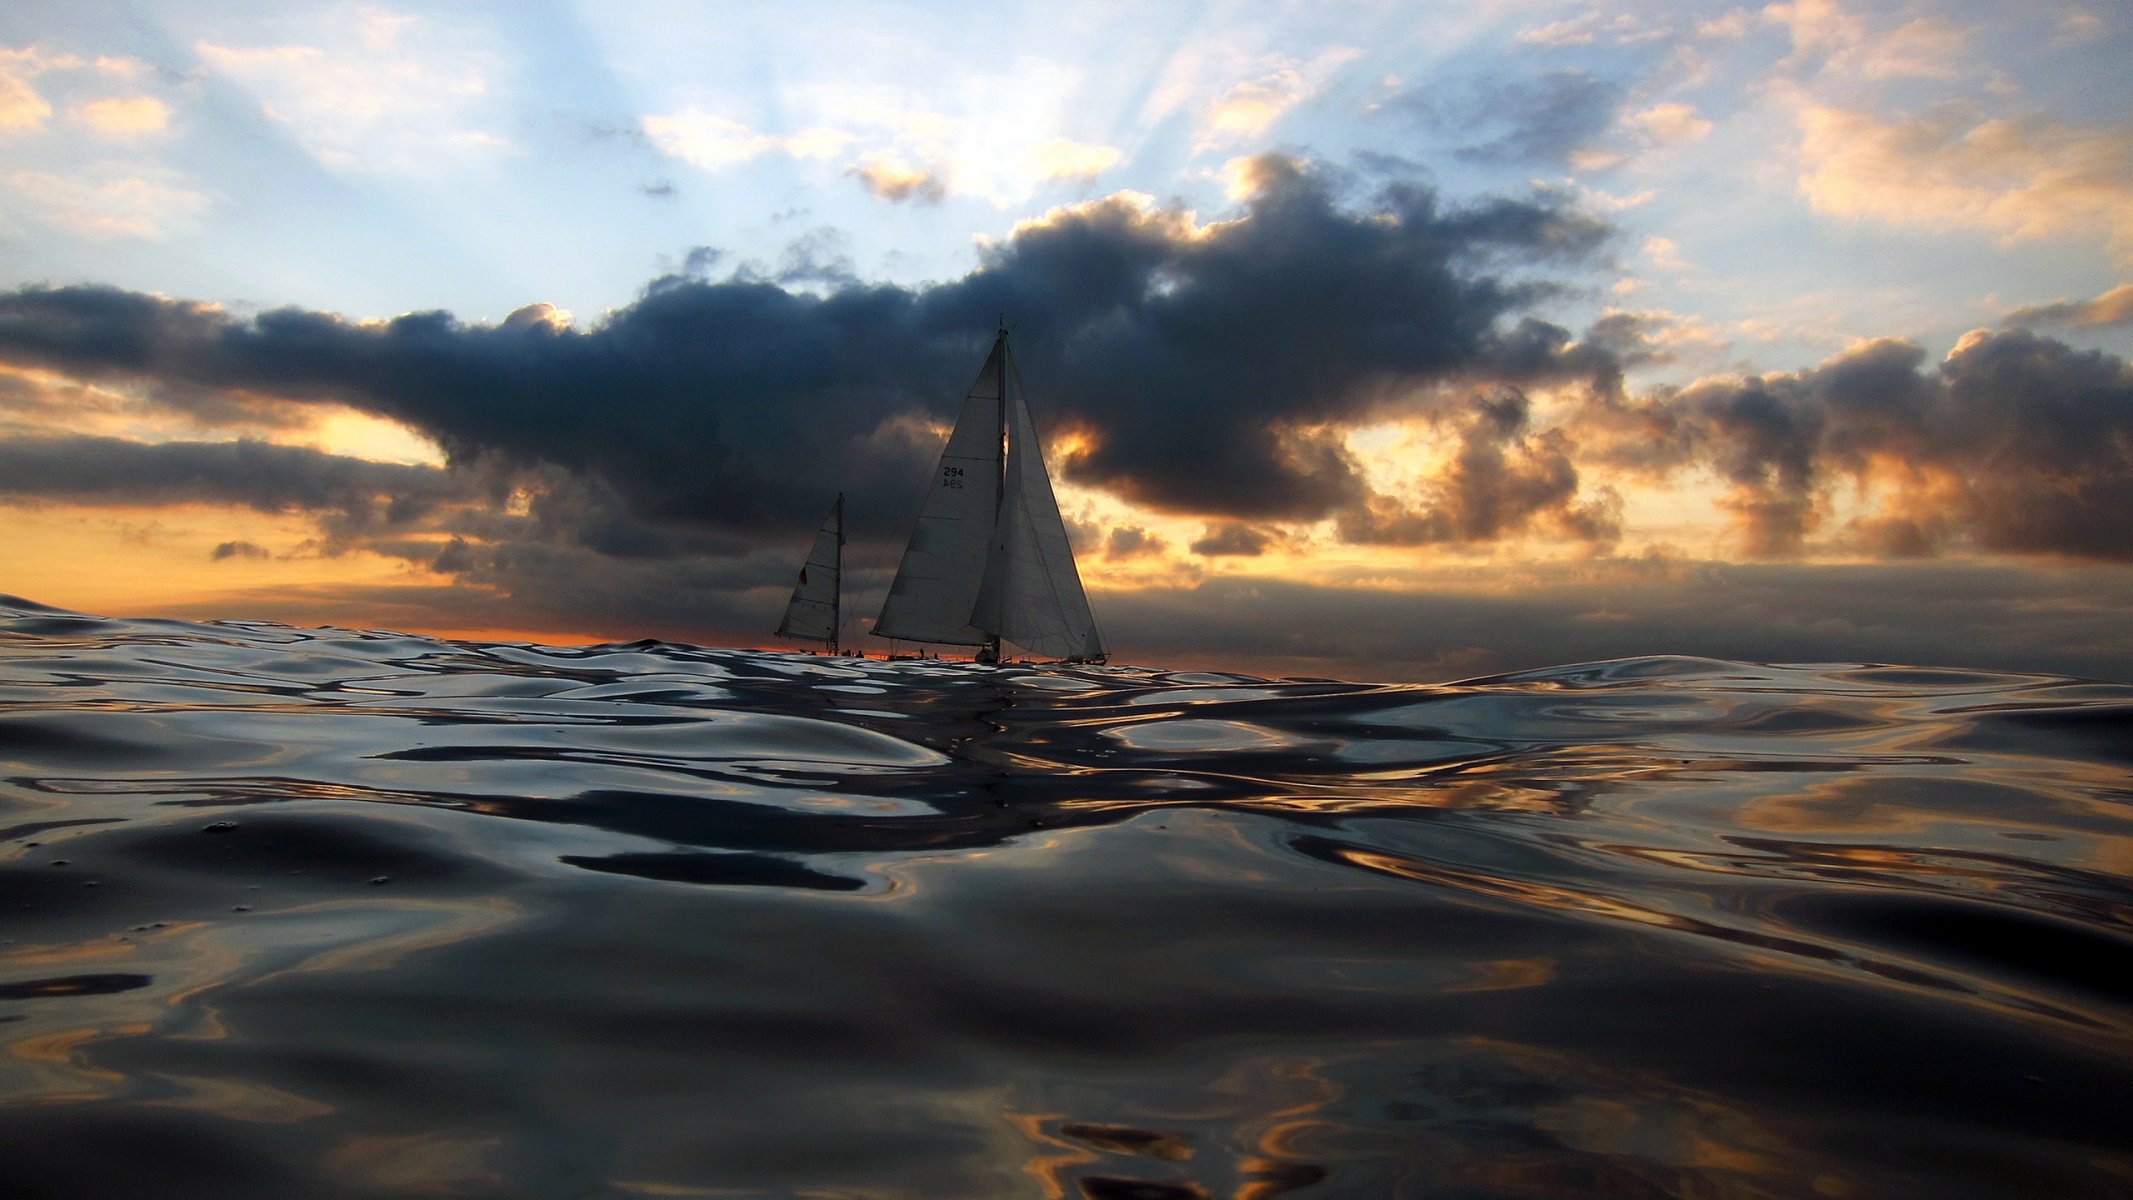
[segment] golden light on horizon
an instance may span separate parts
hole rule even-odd
[[[315,515],[307,512],[263,513],[243,507],[196,504],[135,506],[0,505],[10,531],[9,590],[44,603],[95,613],[157,612],[178,606],[205,604],[233,594],[328,585],[353,588],[405,586],[416,576],[433,581],[438,578],[406,561],[360,549],[331,555],[322,548]]]

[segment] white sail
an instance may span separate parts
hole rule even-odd
[[[1059,658],[1098,659],[1105,653],[1075,562],[1019,380],[1009,373],[1009,460],[1005,492],[984,579],[973,613],[974,624],[1022,647]]]
[[[917,522],[874,628],[877,636],[934,644],[983,646],[993,635],[971,625],[971,616],[983,575],[999,506],[1002,441],[999,411],[1005,352],[1004,337],[996,343],[971,388],[936,470]]]
[[[832,507],[801,570],[784,615],[776,631],[781,636],[824,642],[835,648],[839,641],[843,499],[841,494]]]
[[[1054,657],[1099,660],[1106,654],[1077,571],[1034,427],[1002,332],[969,392],[874,631],[879,636],[937,644],[995,647],[1002,640]]]

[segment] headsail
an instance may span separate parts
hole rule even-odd
[[[1010,362],[1008,383],[1009,443],[1011,447],[1004,495],[985,575],[973,611],[973,624],[1030,650],[1060,658],[1099,659],[1106,654],[1082,585],[1022,389]]]
[[[825,642],[834,650],[839,647],[841,607],[841,549],[843,542],[843,497],[840,493],[827,517],[801,570],[783,618],[776,631],[780,636]]]
[[[1030,650],[1066,659],[1101,660],[1106,653],[1081,583],[1035,430],[1003,330],[967,396],[874,631],[879,636],[934,644],[984,646],[983,661],[1003,639]]]

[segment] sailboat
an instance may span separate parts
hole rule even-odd
[[[1107,653],[1086,597],[1003,327],[971,388],[938,463],[914,529],[873,630],[876,636],[928,645],[972,646],[979,663],[1000,662],[1004,643],[1068,662],[1103,662]]]
[[[839,493],[799,573],[799,577],[776,633],[780,636],[825,643],[832,654],[841,653],[841,581],[844,495]]]

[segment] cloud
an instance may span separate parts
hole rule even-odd
[[[1603,37],[1618,44],[1648,41],[1667,36],[1667,29],[1648,25],[1631,13],[1606,14],[1595,5],[1579,15],[1520,30],[1515,39],[1520,44],[1554,47],[1588,46]]]
[[[2021,331],[1973,334],[1936,366],[1909,342],[1866,342],[1809,371],[1710,380],[1635,397],[1622,375],[1704,336],[1661,314],[1608,313],[1579,336],[1523,311],[1554,292],[1535,272],[1582,262],[1607,236],[1605,226],[1546,197],[1453,207],[1412,183],[1342,199],[1338,179],[1297,160],[1264,156],[1244,171],[1254,194],[1233,220],[1211,223],[1127,194],[1061,208],[1019,227],[964,278],[909,289],[857,281],[834,238],[802,238],[775,269],[743,266],[721,281],[690,274],[657,280],[637,302],[585,327],[538,305],[488,327],[429,312],[368,324],[290,308],[243,318],[209,307],[100,288],[28,288],[0,298],[0,361],[136,390],[205,414],[211,401],[354,406],[434,438],[458,465],[538,477],[523,514],[549,543],[648,557],[690,554],[705,538],[776,539],[813,520],[828,479],[851,496],[855,540],[892,547],[907,516],[914,464],[924,464],[998,314],[1008,312],[1061,477],[1147,511],[1266,532],[1323,522],[1330,535],[1368,544],[1462,544],[1528,537],[1605,548],[1624,534],[1613,477],[1717,479],[1744,554],[2012,552],[2113,560],[2133,554],[2116,514],[2133,501],[2125,362]],[[1347,432],[1377,421],[1434,429],[1440,463],[1416,462],[1402,479],[1363,469]],[[1542,424],[1528,390],[1549,390],[1568,424]],[[454,529],[481,545],[526,533]]]
[[[1699,21],[1696,27],[1697,37],[1725,40],[1739,39],[1747,33],[1752,14],[1746,9],[1735,9],[1720,16]]]
[[[169,106],[157,98],[146,96],[133,96],[101,99],[83,104],[75,112],[76,119],[96,132],[112,137],[133,137],[162,131],[168,127],[170,116]]]
[[[215,206],[211,197],[184,184],[172,173],[152,169],[129,175],[106,171],[87,180],[38,171],[20,170],[0,175],[0,184],[15,196],[31,216],[51,225],[95,239],[132,238],[157,241],[200,222]]]
[[[1263,555],[1277,540],[1268,532],[1237,523],[1209,526],[1201,538],[1191,543],[1190,552],[1207,557],[1254,557]]]
[[[498,56],[463,29],[373,7],[330,15],[315,43],[244,47],[199,42],[194,48],[209,71],[252,92],[264,117],[283,126],[321,164],[335,171],[425,174],[510,152],[511,142],[491,127],[497,120],[493,85],[503,70]]]
[[[1714,123],[1698,115],[1694,106],[1683,103],[1660,103],[1625,117],[1623,124],[1640,135],[1647,146],[1662,148],[1701,139],[1711,131]]]
[[[849,169],[846,173],[857,179],[875,196],[894,202],[913,201],[925,204],[938,204],[944,198],[946,189],[944,182],[937,174],[908,165],[891,155],[878,155]]]
[[[1039,171],[1043,178],[1050,180],[1090,180],[1121,162],[1124,154],[1115,147],[1054,137],[1046,140],[1038,145],[1036,153]]]
[[[1463,110],[1457,122],[1464,127],[1509,126],[1489,140],[1459,149],[1458,157],[1479,162],[1522,162],[1565,163],[1595,144],[1612,126],[1626,94],[1620,86],[1582,71],[1568,70],[1548,73],[1531,82],[1512,82],[1489,87]]]
[[[1647,238],[1643,245],[1643,253],[1656,269],[1665,271],[1684,272],[1693,269],[1691,264],[1681,257],[1679,245],[1671,239],[1655,235]]]
[[[145,443],[106,437],[25,437],[0,441],[0,499],[98,505],[203,503],[236,505],[267,513],[302,512],[317,517],[328,552],[344,551],[359,537],[429,518],[443,504],[474,501],[481,495],[481,481],[471,473],[454,474],[432,467],[377,463],[296,447],[254,441]]]
[[[2133,126],[2082,127],[2033,118],[1973,120],[1948,111],[1884,123],[1865,113],[1807,104],[1799,109],[1802,172],[1799,187],[1816,211],[1844,218],[1935,229],[1987,231],[2008,243],[2048,236],[2102,234],[2120,262],[2133,261]]]
[[[660,151],[708,171],[721,171],[769,154],[841,163],[843,173],[883,200],[933,205],[953,194],[976,195],[999,202],[1020,198],[1044,183],[1089,181],[1124,159],[1117,147],[1065,138],[1028,136],[990,111],[981,118],[957,118],[937,113],[906,111],[882,98],[831,94],[813,98],[824,119],[792,135],[764,133],[735,120],[694,109],[640,119],[646,139]],[[1041,86],[1058,89],[1062,81],[1048,78]]]
[[[1104,543],[1104,554],[1107,559],[1120,560],[1159,555],[1168,547],[1165,540],[1138,526],[1120,526],[1112,529]]]
[[[1596,9],[1577,16],[1521,30],[1516,37],[1517,42],[1536,45],[1559,46],[1590,45],[1595,39],[1600,16]]]
[[[1240,147],[1260,140],[1291,110],[1322,92],[1344,65],[1363,56],[1353,47],[1330,47],[1306,60],[1283,55],[1249,55],[1220,44],[1173,57],[1150,97],[1142,117],[1151,123],[1180,110],[1193,114],[1195,123],[1194,146],[1195,151]]]
[[[1561,429],[1535,435],[1530,428],[1530,403],[1524,394],[1511,389],[1493,397],[1477,398],[1455,421],[1458,447],[1444,468],[1421,483],[1422,502],[1410,505],[1388,496],[1374,496],[1342,517],[1339,530],[1344,541],[1366,544],[1407,545],[1490,542],[1524,535],[1611,545],[1621,537],[1620,501],[1610,493],[1581,500],[1579,473],[1571,458],[1575,448]]]
[[[679,275],[655,282],[639,301],[584,329],[533,321],[469,327],[440,312],[369,324],[288,308],[244,320],[210,308],[99,288],[26,289],[0,301],[0,356],[83,375],[357,406],[425,433],[458,460],[492,454],[514,464],[550,464],[604,483],[641,517],[737,530],[782,529],[820,506],[821,479],[832,479],[884,525],[909,505],[912,472],[934,452],[924,421],[959,395],[999,314],[1009,313],[1048,428],[1080,437],[1056,465],[1066,477],[1149,508],[1218,520],[1318,520],[1359,504],[1367,491],[1336,429],[1383,412],[1425,411],[1446,401],[1436,389],[1477,375],[1558,379],[1610,369],[1604,360],[1576,357],[1567,334],[1505,320],[1551,292],[1533,271],[1583,261],[1606,237],[1606,226],[1550,198],[1449,207],[1418,185],[1397,185],[1350,207],[1336,198],[1333,180],[1297,161],[1268,157],[1254,168],[1256,193],[1236,220],[1210,225],[1127,196],[1068,207],[1021,227],[965,278],[914,289],[858,283],[829,247],[805,244],[774,274],[743,267],[721,283]],[[778,278],[827,284],[822,295],[784,290]]]
[[[1552,71],[1529,79],[1486,83],[1462,93],[1433,84],[1398,93],[1377,106],[1382,111],[1415,114],[1436,131],[1464,141],[1453,153],[1466,162],[1507,165],[1538,164],[1597,172],[1620,166],[1636,155],[1700,139],[1714,126],[1688,103],[1664,102],[1629,110],[1630,92],[1621,85],[1584,70]]]
[[[220,543],[210,552],[211,561],[224,561],[237,558],[254,559],[266,559],[272,557],[271,552],[265,548],[249,541],[233,540]]]
[[[1860,496],[1852,520],[1835,535],[1870,553],[1902,557],[1965,551],[2133,562],[2133,530],[2120,515],[2133,509],[2133,367],[2112,355],[2080,350],[2024,330],[1967,334],[1943,362],[1929,369],[1918,346],[1890,338],[1861,344],[1809,371],[1710,381],[1633,400],[1598,399],[1574,428],[1596,460],[1662,476],[1694,465],[1710,469],[1729,488],[1721,504],[1732,515],[1744,552],[1761,558],[1800,555],[1836,512],[1838,484]]]
[[[1918,17],[1869,42],[1862,53],[1860,67],[1864,74],[1875,79],[1925,78],[1948,79],[1959,74],[1970,55],[1966,32],[1929,17]]]
[[[2092,299],[2081,301],[2064,301],[2014,310],[2003,319],[2003,324],[2010,327],[2025,327],[2043,325],[2064,325],[2078,327],[2108,327],[2133,325],[2133,284],[2122,284]]]
[[[717,171],[744,163],[771,152],[801,159],[836,158],[855,138],[847,132],[815,127],[784,137],[758,132],[745,124],[691,107],[673,114],[643,116],[640,122],[643,132],[657,150],[707,171]]]
[[[14,50],[0,47],[0,135],[35,132],[43,129],[53,111],[51,104],[38,92],[31,80],[44,68],[44,60],[33,50]]]

